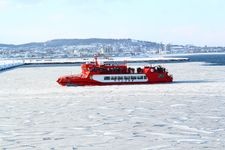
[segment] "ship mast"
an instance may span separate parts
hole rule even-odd
[[[99,65],[97,58],[97,55],[94,56],[96,66],[100,66]]]

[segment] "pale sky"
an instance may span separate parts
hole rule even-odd
[[[64,38],[68,39],[72,38],[130,38],[134,39],[175,44],[191,44],[203,46],[205,45],[212,46],[225,46],[225,0],[0,0],[0,43],[13,44],[19,44],[31,42],[41,42],[53,39]]]

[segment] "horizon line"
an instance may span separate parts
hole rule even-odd
[[[88,38],[56,38],[48,40],[28,42],[20,43],[20,44],[4,43],[0,43],[0,45],[17,46],[23,45],[30,44],[44,43],[56,40],[84,40],[93,39],[108,40],[132,40],[139,41],[148,42],[160,44],[166,45],[170,44],[171,45],[178,45],[187,46],[187,45],[199,47],[225,47],[225,46],[220,45],[214,46],[208,46],[207,44],[203,46],[192,44],[173,44],[173,42],[159,42],[147,40],[143,40],[131,38],[101,38],[95,37],[92,37]]]

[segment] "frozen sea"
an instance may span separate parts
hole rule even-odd
[[[80,73],[80,66],[75,66],[21,67],[0,73],[0,149],[5,150],[27,150],[31,149],[46,150],[103,150],[107,149],[118,150],[193,150],[200,149],[225,150],[225,65],[212,65],[207,62],[197,62],[174,63],[169,63],[163,64],[174,77],[174,83],[170,84],[136,85],[104,86],[68,87],[59,86],[55,80],[60,76],[65,74]]]

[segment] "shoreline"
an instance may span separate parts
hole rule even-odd
[[[78,58],[80,59],[32,59],[16,60],[17,63],[16,64],[14,59],[10,64],[10,62],[6,63],[0,64],[0,72],[3,71],[9,70],[10,69],[19,67],[24,66],[47,66],[52,65],[56,66],[67,65],[80,65],[83,63],[93,61],[93,58],[84,59]],[[189,61],[189,58],[167,58],[162,57],[158,58],[123,58],[107,59],[99,59],[100,62],[111,63],[136,63],[149,62],[153,63],[157,62],[162,63],[162,62],[166,63],[173,62],[184,62]]]

